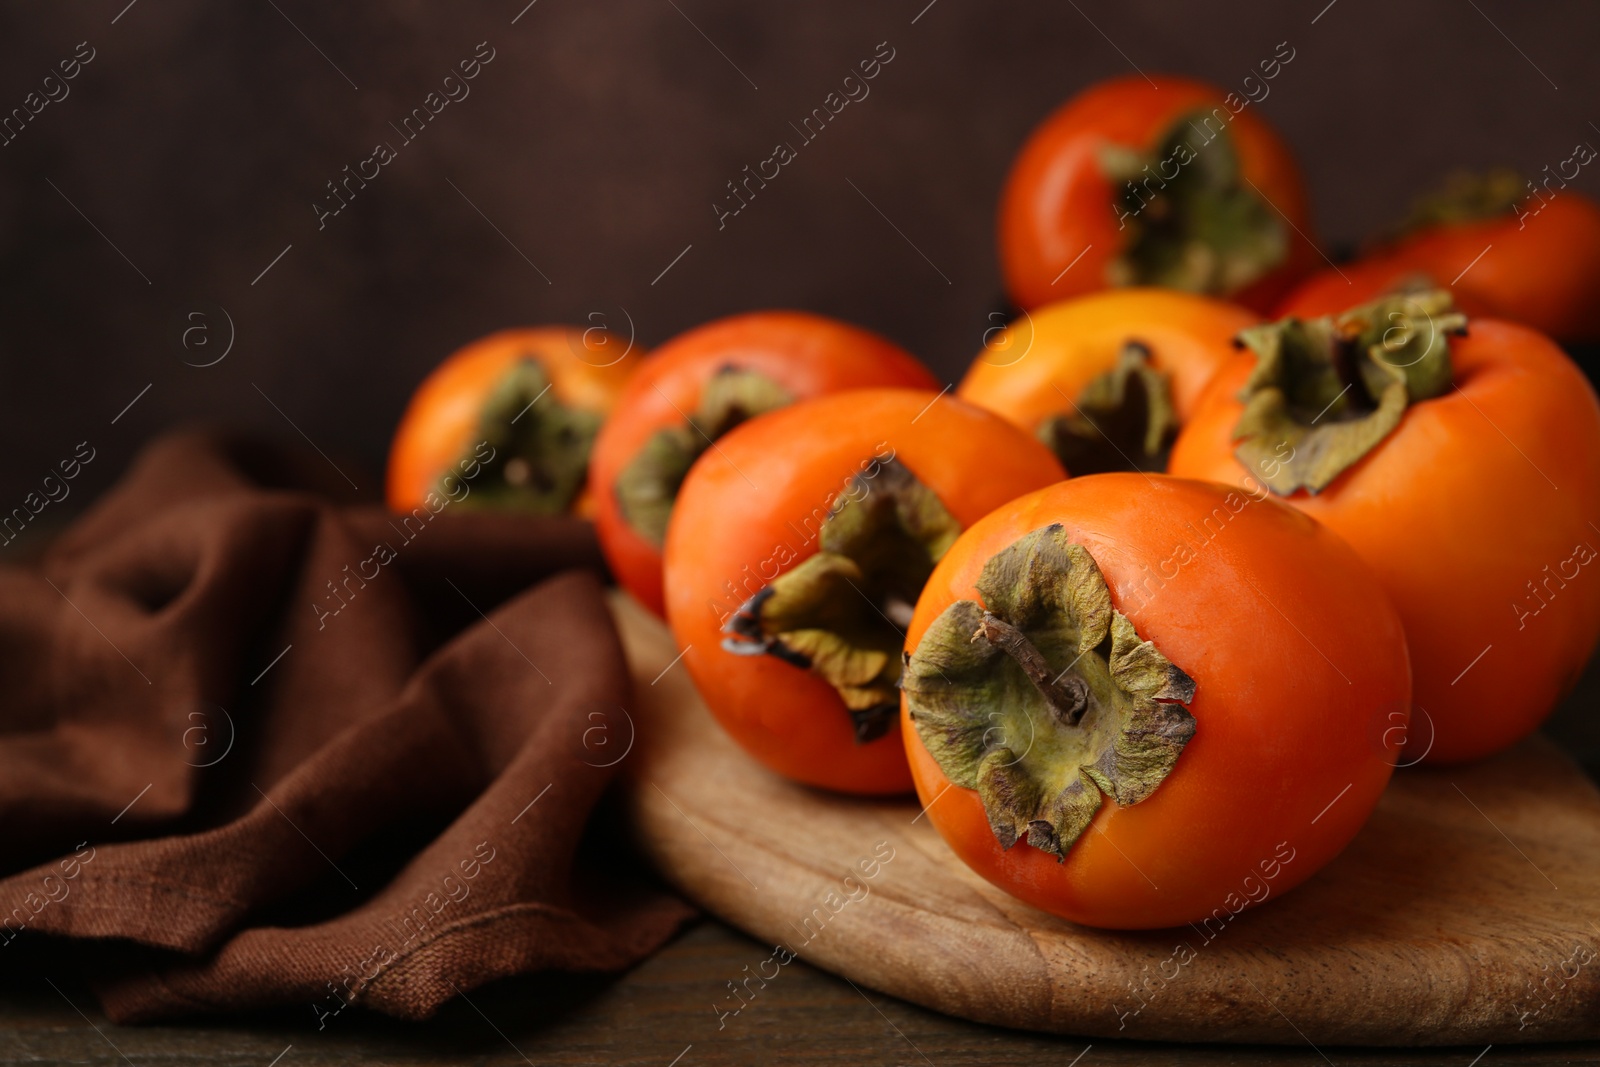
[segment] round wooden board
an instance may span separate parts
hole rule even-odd
[[[847,798],[792,784],[753,762],[715,725],[694,690],[665,625],[620,593],[612,601],[635,681],[634,748],[624,765],[625,802],[645,852],[683,893],[729,923],[852,981],[946,1013],[1000,1025],[1089,1036],[1197,1041],[1388,1045],[1476,1044],[1600,1038],[1600,790],[1541,737],[1478,766],[1400,771],[1369,824],[1341,857],[1304,885],[1224,923],[1154,932],[1111,932],[1077,926],[1026,906],[976,876],[953,855],[911,798],[887,801]],[[782,968],[778,952],[729,977],[755,991]],[[736,1009],[735,992],[717,988],[707,997]]]

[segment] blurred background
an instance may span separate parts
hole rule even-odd
[[[705,319],[753,308],[792,305],[854,320],[890,335],[954,381],[1002,307],[992,232],[997,194],[1014,150],[1049,110],[1094,79],[1144,72],[1188,73],[1234,90],[1286,41],[1294,56],[1256,106],[1301,156],[1318,210],[1318,244],[1332,257],[1403,213],[1411,198],[1455,167],[1506,164],[1534,174],[1599,134],[1596,5],[1469,0],[1257,2],[1182,6],[1151,1],[986,4],[965,0],[759,4],[720,0],[505,0],[463,2],[100,0],[70,4],[8,5],[0,15],[0,511],[8,511],[83,440],[97,458],[40,527],[55,526],[112,480],[146,438],[183,421],[213,420],[311,440],[374,493],[387,442],[411,388],[448,351],[502,325],[601,322],[649,347]],[[812,143],[793,127],[873,55],[893,57]],[[736,215],[718,219],[729,187],[786,140],[799,154]],[[476,78],[445,83],[463,60],[479,62]],[[381,142],[394,152],[387,164],[364,163]],[[1575,184],[1600,195],[1598,176],[1585,170]]]
[[[363,490],[375,490],[385,447],[411,388],[449,350],[498,326],[552,322],[606,323],[649,347],[702,320],[755,307],[798,306],[854,320],[892,336],[952,381],[977,350],[1001,300],[992,229],[997,194],[1014,150],[1049,109],[1095,79],[1143,71],[1191,74],[1233,90],[1285,41],[1295,54],[1257,106],[1299,153],[1316,200],[1320,246],[1332,257],[1403,213],[1411,197],[1455,167],[1509,164],[1531,174],[1568,157],[1578,140],[1599,139],[1596,5],[1469,0],[1257,2],[1201,5],[1095,0],[995,5],[966,0],[765,4],[718,0],[506,0],[489,2],[100,0],[4,7],[0,20],[0,234],[0,510],[7,510],[84,439],[97,457],[52,517],[59,521],[115,477],[147,437],[195,418],[304,435],[343,464]],[[809,144],[792,129],[864,59],[893,52],[879,76]],[[782,140],[797,144],[799,156],[720,229],[714,206]],[[328,186],[357,170],[381,142],[396,153],[340,210]],[[443,85],[461,61],[493,55],[472,80]],[[70,81],[43,83],[64,61],[93,55]],[[1600,195],[1600,177],[1585,170],[1575,184]],[[402,119],[438,106],[427,125]]]

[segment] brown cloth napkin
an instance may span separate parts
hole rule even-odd
[[[0,866],[0,887],[0,952],[24,931],[75,939],[108,1015],[118,1022],[305,1003],[322,1024],[351,1004],[406,1018],[425,1018],[456,993],[518,971],[621,969],[656,948],[689,913],[683,904],[606,868],[607,843],[584,842],[586,826],[627,742],[628,671],[603,597],[596,546],[585,523],[476,513],[443,496],[404,520],[375,507],[332,502],[327,489],[340,479],[320,459],[195,432],[153,444],[112,492],[55,542],[37,569],[0,568]]]

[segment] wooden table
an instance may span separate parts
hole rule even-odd
[[[950,1019],[851,985],[796,961],[721,1031],[710,1004],[726,991],[723,983],[769,950],[720,924],[707,922],[690,929],[660,953],[621,978],[524,977],[479,990],[467,1004],[456,1000],[430,1023],[414,1025],[354,1013],[332,1021],[319,1033],[309,1012],[201,1025],[122,1028],[105,1023],[87,989],[52,972],[48,955],[40,952],[9,967],[0,981],[0,1064],[77,1065],[201,1064],[222,1067],[299,1067],[351,1063],[407,1065],[633,1065],[653,1067],[750,1064],[925,1065],[936,1067],[1027,1065],[1107,1067],[1111,1065],[1334,1064],[1391,1064],[1469,1067],[1484,1048],[1421,1050],[1175,1045],[1063,1039],[1001,1030]],[[1600,1046],[1549,1045],[1491,1048],[1479,1066],[1600,1063]]]

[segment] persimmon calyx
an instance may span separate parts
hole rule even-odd
[[[1239,396],[1245,407],[1233,430],[1236,458],[1275,493],[1286,496],[1302,488],[1317,494],[1397,428],[1409,405],[1441,395],[1453,385],[1448,337],[1465,333],[1467,317],[1456,311],[1446,289],[1390,296],[1332,317],[1304,320],[1291,318],[1241,331],[1239,342],[1254,352],[1258,361]]]
[[[960,535],[960,526],[937,496],[897,460],[872,461],[850,483],[818,530],[818,551],[749,598],[724,624],[723,649],[740,654],[767,654],[818,674],[836,689],[853,719],[858,744],[887,734],[898,713],[903,629],[933,567]]]
[[[1128,231],[1120,254],[1107,265],[1107,282],[1114,286],[1151,285],[1209,294],[1228,294],[1250,285],[1280,265],[1288,255],[1288,233],[1280,216],[1244,179],[1231,132],[1217,124],[1213,111],[1198,110],[1183,115],[1146,150],[1111,144],[1100,151],[1099,166],[1115,187],[1112,209],[1121,229]]]
[[[1513,208],[1528,192],[1526,180],[1513,169],[1496,168],[1485,172],[1457,171],[1450,174],[1439,188],[1418,199],[1405,219],[1386,236],[1391,239],[1436,226],[1468,223],[1513,214]]]
[[[670,515],[679,490],[692,464],[715,440],[746,420],[794,402],[792,395],[775,382],[755,371],[729,365],[719,368],[703,388],[697,408],[685,424],[668,427],[654,433],[618,476],[615,491],[622,517],[640,536],[659,549],[663,544]]]
[[[1148,799],[1171,773],[1197,726],[1184,706],[1194,701],[1195,682],[1148,641],[1141,640],[1131,622],[1113,607],[1108,587],[1093,557],[1057,524],[1031,532],[988,560],[976,584],[983,601],[957,600],[934,620],[907,661],[902,684],[910,714],[923,744],[953,784],[978,791],[996,840],[1007,850],[1020,839],[1063,860],[1108,797],[1124,807]]]
[[[1127,470],[1164,471],[1167,452],[1179,427],[1168,375],[1150,365],[1151,350],[1140,341],[1130,340],[1123,345],[1114,368],[1092,379],[1073,402],[1073,410],[1043,419],[1035,430],[1039,439],[1053,450],[1072,475]]]
[[[536,359],[525,357],[515,362],[496,384],[484,402],[479,418],[478,437],[493,447],[493,457],[473,481],[473,491],[462,499],[462,506],[512,510],[541,515],[565,514],[585,484],[589,454],[604,417],[599,412],[564,405],[552,392],[548,374]],[[477,461],[476,442],[453,472]]]

